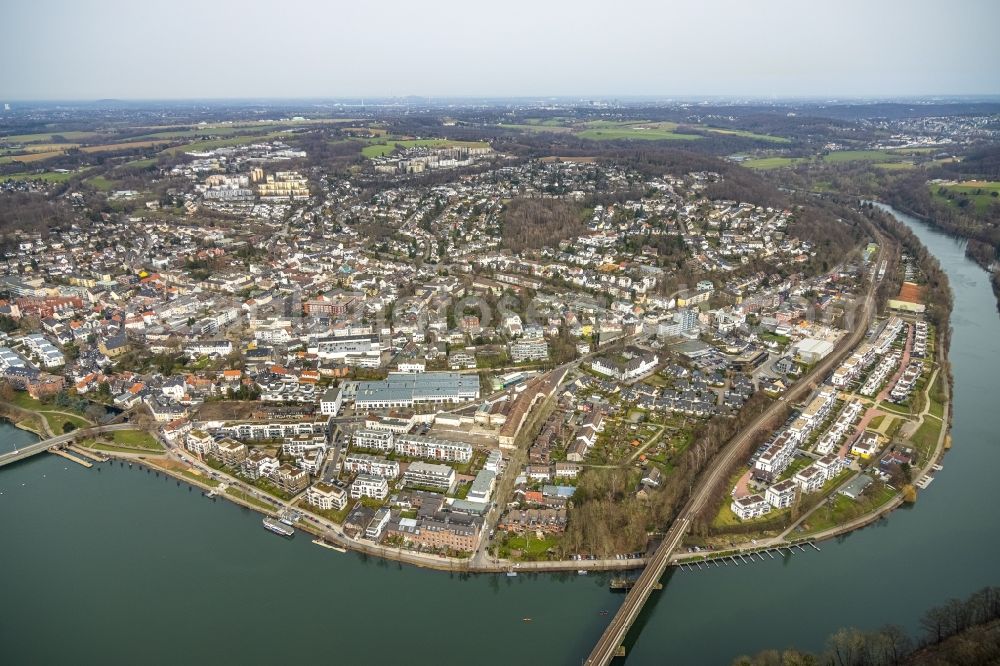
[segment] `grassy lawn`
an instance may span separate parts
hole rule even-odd
[[[882,424],[886,417],[885,415],[879,415],[873,418],[872,418],[868,425],[868,429],[873,430],[877,430]]]
[[[886,431],[886,435],[891,439],[895,437],[898,433],[905,421],[904,419],[895,417],[891,417],[894,419]]]
[[[887,486],[878,484],[878,488],[873,486],[868,490],[856,501],[838,493],[832,497],[812,514],[803,525],[807,528],[804,532],[795,534],[795,536],[805,536],[823,531],[844,523],[882,507],[898,493]]]
[[[533,536],[529,537],[519,536],[512,537],[507,541],[506,546],[511,550],[518,550],[522,551],[522,559],[544,559],[549,549],[554,547],[558,544],[558,540],[552,536],[546,535],[545,539],[539,539]]]
[[[670,381],[662,375],[658,374],[654,374],[643,379],[643,383],[655,387],[666,387],[670,385]]]
[[[355,500],[348,499],[347,503],[342,510],[321,510],[309,504],[302,504],[298,507],[314,514],[325,518],[337,524],[343,524],[349,514],[356,504]]]
[[[25,391],[15,391],[10,401],[10,403],[27,410],[40,411],[45,410],[51,407],[33,398]]]
[[[205,475],[189,470],[182,471],[182,476],[191,480],[214,488],[220,485],[219,481]]]
[[[939,418],[943,418],[944,412],[944,404],[941,400],[942,396],[939,391],[940,383],[940,377],[936,377],[934,382],[929,389],[927,394],[929,401],[929,413]]]
[[[62,434],[64,426],[67,422],[73,424],[77,429],[90,427],[94,424],[79,416],[49,411],[40,411],[40,413],[47,421],[51,430],[57,434]]]
[[[762,340],[774,342],[781,345],[786,345],[792,341],[789,337],[772,333],[762,333],[758,335]]]
[[[116,431],[111,433],[112,439],[116,445],[128,448],[145,450],[162,451],[164,447],[151,435],[142,431]]]
[[[814,462],[812,458],[808,456],[795,456],[788,466],[780,476],[778,481],[781,481],[792,477],[799,471],[803,469],[813,462]]]
[[[230,487],[226,489],[226,493],[231,496],[254,506],[267,510],[273,509],[272,505],[264,502],[251,495],[248,494],[237,488]]]
[[[921,461],[926,461],[936,446],[938,441],[942,426],[942,422],[936,419],[927,418],[923,423],[911,437],[911,441],[915,447],[921,452]]]
[[[885,401],[879,405],[879,409],[897,415],[907,417],[911,416],[911,412],[908,406],[899,405]]]
[[[111,452],[137,454],[160,455],[165,453],[161,450],[145,449],[111,445],[106,443],[91,441],[87,441],[81,444],[81,445],[87,448]]]

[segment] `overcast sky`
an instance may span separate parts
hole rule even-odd
[[[256,0],[4,0],[0,44],[0,101],[32,99],[432,96],[812,96],[825,97],[1000,93],[1000,0],[648,0],[505,0],[497,3],[480,0],[282,0],[263,2]]]

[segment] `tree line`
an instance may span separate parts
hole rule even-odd
[[[927,611],[919,621],[921,633],[913,639],[899,626],[887,625],[878,630],[866,632],[855,628],[843,628],[828,637],[825,650],[818,654],[791,649],[783,651],[765,650],[752,657],[742,656],[733,661],[733,666],[933,666],[995,664],[1000,660],[1000,587],[985,587],[964,599],[952,599]]]

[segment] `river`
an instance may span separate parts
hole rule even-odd
[[[264,663],[309,659],[348,664],[401,662],[421,664],[579,664],[623,598],[607,591],[607,575],[456,576],[319,548],[301,533],[290,542],[263,530],[258,515],[222,500],[212,501],[175,480],[118,464],[87,470],[55,456],[43,455],[0,471],[0,653],[5,664]],[[641,634],[628,649],[628,664],[729,664],[735,656],[768,648],[820,649],[826,636],[843,625],[871,629],[892,621],[914,631],[924,609],[1000,581],[995,563],[1000,541],[990,490],[1000,463],[1000,417],[994,383],[1000,375],[1000,324],[986,273],[964,257],[964,245],[902,215],[941,262],[955,291],[951,358],[955,375],[953,449],[944,459],[944,469],[911,509],[900,509],[873,526],[801,554],[747,566],[673,572],[640,617]],[[32,440],[32,435],[1,424],[0,451]]]

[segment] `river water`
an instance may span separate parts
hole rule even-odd
[[[433,572],[319,548],[301,533],[289,542],[262,529],[259,515],[222,500],[212,502],[182,482],[118,464],[86,470],[58,457],[44,455],[0,470],[0,664],[267,664],[308,659],[338,664],[579,664],[623,598],[608,591],[605,575],[461,576]],[[1000,463],[1000,404],[993,384],[1000,375],[1000,325],[986,273],[965,258],[963,245],[903,215],[948,272],[955,294],[951,358],[955,377],[953,449],[945,458],[944,469],[911,509],[900,509],[875,525],[805,553],[752,565],[670,574],[664,591],[656,593],[637,624],[641,631],[628,650],[627,664],[728,664],[735,656],[773,647],[821,648],[826,635],[845,625],[871,629],[891,621],[913,630],[924,609],[999,581],[1000,532],[990,492]],[[2,423],[0,451],[31,441],[33,436]]]

